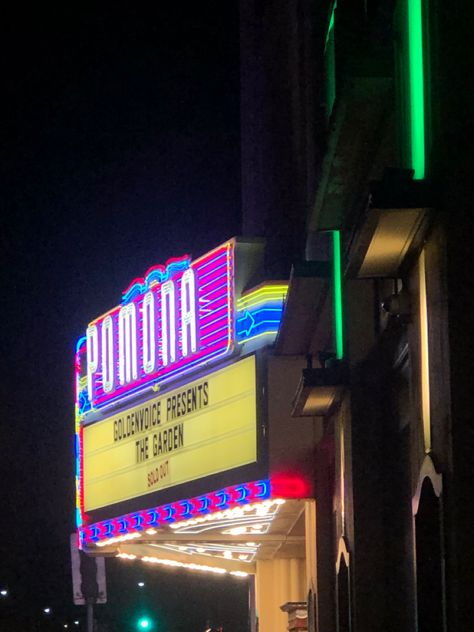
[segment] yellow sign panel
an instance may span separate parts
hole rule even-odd
[[[84,478],[85,510],[89,511],[115,503],[255,462],[257,458],[256,413],[256,378],[255,357],[251,356],[225,368],[202,377],[179,388],[84,428]]]

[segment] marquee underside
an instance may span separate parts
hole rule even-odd
[[[121,557],[125,560],[138,560],[153,565],[244,576],[255,573],[257,560],[267,560],[279,558],[305,558],[305,532],[304,521],[305,503],[315,501],[295,500],[285,500],[277,498],[213,513],[203,516],[128,534],[122,537],[89,544],[86,549],[91,554]]]

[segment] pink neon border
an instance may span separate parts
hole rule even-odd
[[[214,306],[221,314],[216,321],[221,321],[221,326],[214,325],[212,337],[207,343],[206,347],[194,355],[180,360],[167,368],[165,374],[162,369],[150,375],[142,375],[140,379],[128,385],[119,388],[109,395],[102,394],[93,401],[94,408],[102,408],[119,400],[125,400],[153,384],[160,383],[165,383],[182,375],[212,360],[213,362],[226,355],[233,349],[235,336],[234,323],[234,241],[230,240],[192,262],[191,266],[196,269],[204,268],[207,264],[225,255],[225,262],[219,265],[226,271],[222,273],[210,271],[210,277],[207,281],[213,286],[217,283],[217,287],[211,287],[204,295],[207,301],[214,302]],[[106,316],[117,314],[121,306],[116,306],[101,316],[91,321],[90,325],[96,324],[103,321]],[[142,297],[137,297],[132,302],[138,303]],[[203,330],[210,325],[203,324]],[[201,287],[198,292],[201,299]],[[224,275],[225,283],[221,280]]]

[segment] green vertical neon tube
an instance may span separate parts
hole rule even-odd
[[[342,281],[342,270],[341,249],[340,230],[332,230],[333,240],[333,287],[334,309],[334,319],[335,335],[336,355],[337,359],[342,359],[344,354],[343,318]]]
[[[337,0],[333,6],[330,17],[330,20],[326,37],[324,52],[326,91],[326,114],[328,120],[331,115],[336,96],[336,84],[335,61],[335,48],[334,35],[335,11],[337,4]]]
[[[408,23],[409,57],[410,95],[410,121],[411,143],[411,165],[415,172],[414,179],[422,179],[425,175],[425,131],[424,108],[424,84],[423,51],[422,6],[422,0],[408,0]]]

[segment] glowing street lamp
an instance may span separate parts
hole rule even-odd
[[[139,619],[137,623],[137,629],[140,630],[151,630],[152,628],[152,620],[148,617],[144,616]]]

